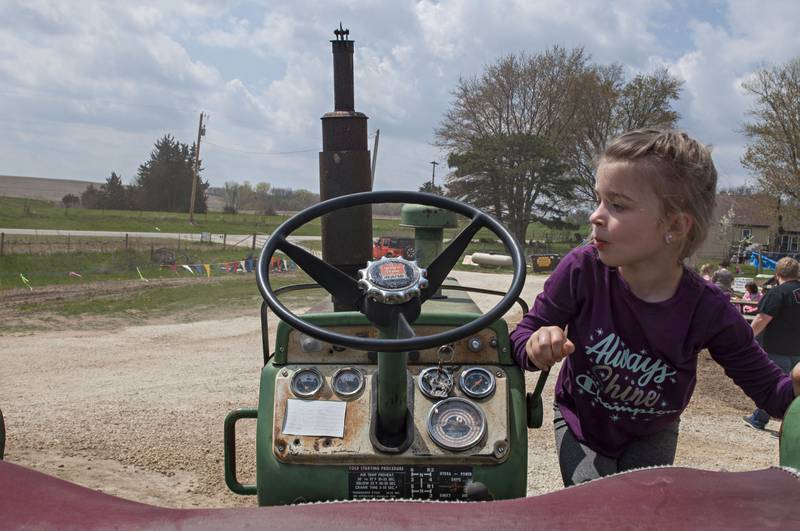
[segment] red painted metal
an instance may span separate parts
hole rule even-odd
[[[537,497],[491,502],[455,503],[434,503],[391,501],[322,503],[292,506],[219,509],[169,509],[133,502],[91,490],[11,463],[0,461],[0,528],[137,528],[239,529],[251,528],[376,530],[380,529],[433,528],[438,530],[564,528],[643,528],[666,529],[709,528],[753,529],[771,527],[800,529],[800,481],[795,473],[777,468],[748,472],[713,472],[674,467],[641,470],[611,477]]]

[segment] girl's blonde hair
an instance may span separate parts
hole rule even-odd
[[[680,260],[688,257],[700,246],[707,236],[716,200],[717,173],[709,149],[681,131],[666,129],[639,129],[622,134],[610,143],[600,157],[600,161],[634,161],[649,163],[655,171],[647,173],[654,177],[651,182],[661,202],[663,217],[676,213],[685,213],[691,216],[693,222],[681,249]]]

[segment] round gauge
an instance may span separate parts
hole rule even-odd
[[[487,369],[480,367],[471,367],[462,371],[459,378],[459,386],[464,393],[469,396],[475,398],[484,398],[489,396],[495,391],[496,381],[494,375]]]
[[[453,379],[450,373],[443,369],[438,367],[430,367],[420,372],[418,379],[418,384],[421,392],[426,396],[433,399],[446,398],[449,394],[454,384]]]
[[[295,372],[291,381],[291,391],[297,396],[303,398],[312,398],[321,390],[324,380],[320,372],[314,368],[302,368]]]
[[[428,433],[433,442],[444,449],[456,451],[463,451],[473,447],[481,441],[486,433],[487,425],[485,416],[479,406],[465,398],[451,397],[433,405],[428,415],[427,424]]]
[[[350,367],[346,367],[338,370],[332,378],[331,385],[335,393],[342,398],[347,398],[355,396],[363,389],[365,381],[363,373],[358,369]]]

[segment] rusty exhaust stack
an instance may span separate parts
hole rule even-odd
[[[320,181],[320,199],[324,200],[353,193],[371,191],[370,153],[368,149],[367,116],[354,110],[354,88],[353,63],[354,41],[348,39],[349,30],[343,29],[341,25],[334,32],[336,39],[331,41],[333,54],[335,111],[326,113],[321,119],[323,151],[319,153]],[[364,268],[371,258],[372,246],[372,213],[370,205],[362,205],[326,215],[321,219],[322,252],[323,260],[355,278],[359,269]],[[334,312],[354,309],[341,304],[334,298]]]

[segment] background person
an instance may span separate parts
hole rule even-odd
[[[722,291],[730,296],[735,294],[732,287],[734,279],[734,276],[728,268],[730,264],[729,260],[724,260],[720,263],[720,267],[712,274],[712,281]]]
[[[757,285],[754,281],[750,281],[745,284],[745,292],[742,297],[742,301],[748,301],[757,302],[761,300],[762,296]],[[743,313],[750,315],[756,314],[758,309],[758,305],[746,305],[742,307]]]
[[[689,403],[696,381],[698,352],[704,347],[757,405],[781,417],[796,394],[800,394],[800,370],[796,371],[796,384],[777,367],[754,340],[752,330],[726,295],[685,266],[683,261],[699,247],[707,233],[715,201],[717,175],[708,149],[681,132],[647,129],[629,132],[611,142],[601,157],[596,176],[597,209],[591,214],[593,245],[574,249],[561,261],[528,312],[511,335],[516,363],[528,370],[547,370],[563,359],[555,390],[554,435],[563,482],[567,486],[632,468],[673,464],[680,416]]]
[[[758,305],[758,313],[751,324],[753,332],[756,336],[760,336],[761,342],[770,359],[786,373],[790,373],[800,361],[800,293],[800,263],[792,257],[784,257],[777,261],[775,273],[778,285],[768,291]],[[769,413],[757,407],[750,416],[744,417],[745,423],[751,427],[763,430],[770,418]]]
[[[715,269],[712,263],[707,263],[702,265],[699,271],[700,276],[705,280],[712,283],[712,277]]]

